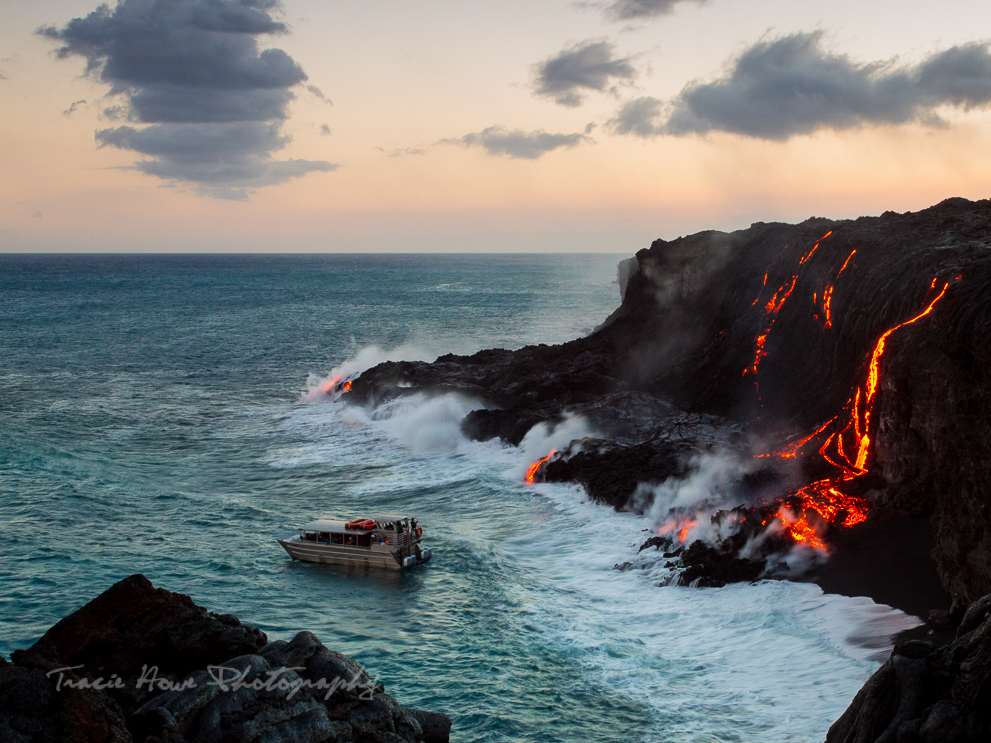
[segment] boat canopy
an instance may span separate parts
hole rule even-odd
[[[347,522],[340,520],[319,519],[308,523],[300,527],[300,531],[309,532],[329,532],[361,535],[366,534],[371,530],[363,529],[350,529],[346,527]],[[398,522],[403,520],[398,517],[379,517],[371,519],[380,524]]]

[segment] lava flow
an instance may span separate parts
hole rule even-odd
[[[683,543],[686,542],[689,531],[696,526],[697,522],[695,519],[677,519],[663,524],[657,531],[657,536],[664,536],[672,533],[676,533],[678,540]]]
[[[542,465],[548,461],[556,452],[556,449],[552,449],[548,455],[534,463],[530,466],[525,476],[525,482],[530,483],[534,483],[536,475]]]
[[[806,264],[817,251],[822,241],[832,235],[832,230],[821,237],[808,252],[803,255],[799,262],[799,269],[791,276],[790,280],[784,282],[772,296],[764,306],[764,316],[762,322],[762,327],[755,340],[755,352],[753,364],[743,370],[743,376],[750,374],[756,376],[759,371],[760,362],[767,354],[764,348],[768,336],[777,318],[778,314],[794,291],[802,266]],[[761,293],[767,285],[768,274],[765,275]],[[760,299],[760,294],[753,304],[756,305]],[[755,378],[755,387],[758,384]]]
[[[321,390],[325,395],[330,396],[337,390],[342,381],[343,377],[342,375],[337,375],[323,386]],[[353,380],[348,379],[340,389],[340,392],[346,392],[351,389]]]
[[[865,499],[846,494],[839,488],[866,473],[871,446],[871,418],[880,384],[880,363],[890,337],[899,329],[917,322],[932,313],[949,288],[950,282],[945,283],[920,313],[886,331],[878,340],[870,357],[866,380],[855,388],[843,411],[811,434],[781,451],[768,455],[783,458],[796,458],[806,445],[824,434],[833,426],[818,450],[818,455],[835,470],[832,476],[812,483],[794,492],[793,497],[798,499],[796,506],[791,508],[783,505],[776,515],[786,532],[795,542],[823,550],[825,546],[812,520],[818,520],[834,527],[851,527],[866,520],[870,505]],[[936,290],[938,278],[933,280],[930,291]]]
[[[881,361],[892,335],[900,329],[918,322],[932,313],[952,283],[963,278],[958,276],[951,281],[932,279],[927,303],[919,313],[883,332],[866,360],[866,378],[853,389],[848,400],[839,413],[809,434],[778,451],[757,455],[758,458],[796,459],[811,454],[818,470],[829,474],[781,497],[758,502],[750,509],[735,510],[741,523],[754,518],[763,528],[780,522],[780,533],[796,543],[822,551],[826,550],[823,534],[827,528],[849,528],[866,520],[871,505],[866,499],[849,493],[853,481],[867,474],[872,444],[872,417],[881,382]],[[779,312],[795,291],[800,273],[822,243],[831,233],[827,233],[801,258],[796,269],[763,306],[763,319],[756,338],[753,363],[744,370],[744,376],[752,373],[760,402],[760,391],[757,378],[761,361],[767,354],[765,344]],[[857,251],[853,249],[835,274],[832,281],[811,297],[816,320],[821,318],[823,331],[831,329],[836,319],[834,296],[835,284],[852,264]],[[673,535],[683,543],[695,522],[681,516],[672,518],[659,528],[658,536]],[[765,275],[761,295],[767,287],[769,278]]]

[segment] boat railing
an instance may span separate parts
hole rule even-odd
[[[409,536],[404,533],[386,533],[386,541],[389,546],[403,548],[408,547],[410,543]]]

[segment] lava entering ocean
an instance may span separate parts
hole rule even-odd
[[[864,482],[854,482],[868,474],[875,423],[872,419],[881,384],[881,362],[893,334],[931,314],[946,295],[950,285],[963,277],[958,276],[951,280],[933,278],[924,307],[916,314],[885,331],[865,358],[865,378],[854,386],[847,401],[838,414],[804,437],[778,450],[756,455],[757,459],[802,459],[805,471],[817,474],[817,479],[802,487],[774,497],[759,499],[750,506],[721,511],[711,517],[712,523],[754,533],[771,531],[793,544],[803,545],[823,552],[828,551],[824,537],[830,529],[848,528],[866,521],[871,504],[857,493],[865,491]],[[763,298],[770,285],[767,273],[758,297],[752,305],[762,307],[760,326],[756,336],[753,361],[743,372],[744,377],[752,374],[760,403],[759,375],[762,361],[767,355],[766,344],[779,313],[800,285],[799,279],[824,240],[832,236],[831,231],[821,237],[800,259],[796,268],[765,302]],[[831,331],[838,320],[834,289],[841,277],[854,267],[857,251],[853,249],[831,276],[831,281],[818,287],[811,297],[815,320],[821,320],[822,332]],[[683,512],[670,516],[656,531],[657,537],[685,544],[704,516],[701,512],[690,515]],[[544,464],[557,452],[553,451],[530,466],[525,477],[526,482],[534,482]]]
[[[787,459],[798,457],[808,445],[824,436],[817,453],[833,472],[829,475],[793,492],[791,500],[798,499],[798,508],[789,508],[783,504],[775,516],[782,523],[785,532],[796,542],[822,550],[826,549],[818,527],[824,524],[834,527],[848,527],[864,522],[870,505],[865,499],[844,493],[842,487],[867,473],[867,464],[871,449],[871,419],[880,383],[880,363],[890,337],[899,329],[917,322],[930,314],[945,295],[951,282],[946,280],[936,293],[939,280],[936,276],[930,286],[930,294],[935,293],[921,312],[884,332],[876,343],[867,366],[866,380],[856,386],[841,412],[807,436],[780,451],[757,456]],[[762,327],[756,338],[754,363],[742,373],[758,375],[760,360],[766,355],[765,343],[779,311],[794,290],[799,275],[797,271],[774,295],[766,305]],[[833,283],[827,284],[822,293],[823,330],[831,329],[833,325],[833,294],[835,283],[846,270],[857,251],[853,250],[836,273]],[[799,270],[814,254],[823,240],[833,233],[826,233],[799,262]],[[818,293],[813,293],[813,303],[815,307]]]
[[[320,388],[322,393],[327,396],[336,396],[348,391],[351,389],[353,382],[352,378],[342,383],[343,375],[337,375],[326,383]]]
[[[552,449],[546,456],[534,463],[529,467],[524,479],[526,483],[534,484],[536,476],[541,467],[557,453],[557,449]]]

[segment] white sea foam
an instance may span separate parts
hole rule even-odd
[[[363,347],[326,375],[309,374],[306,383],[306,391],[301,399],[308,400],[318,399],[326,395],[326,390],[339,382],[348,380],[377,365],[387,361],[405,361],[432,360],[438,355],[427,346],[419,343],[411,342],[387,350],[375,345]]]
[[[566,414],[563,419],[555,423],[538,423],[529,430],[522,440],[513,457],[514,463],[504,474],[511,479],[520,480],[527,471],[532,463],[544,458],[552,451],[560,451],[567,447],[572,441],[595,435],[595,431],[584,417],[578,415]]]
[[[530,432],[520,447],[465,441],[457,423],[476,403],[453,394],[433,397],[413,396],[372,412],[339,403],[299,406],[279,424],[299,441],[275,454],[273,464],[288,468],[329,456],[342,465],[361,466],[378,461],[376,475],[354,485],[357,491],[390,490],[399,501],[408,493],[429,493],[429,489],[481,482],[491,502],[459,503],[445,527],[471,540],[477,550],[514,565],[512,584],[501,587],[521,609],[518,619],[545,647],[570,658],[586,684],[620,694],[653,710],[658,726],[656,741],[718,740],[819,741],[886,653],[893,633],[919,625],[919,620],[868,600],[825,595],[814,584],[771,581],[707,590],[658,585],[666,571],[656,551],[637,554],[638,546],[656,527],[655,515],[638,516],[590,503],[578,487],[546,484],[527,486],[520,482],[527,466],[545,453],[591,433],[585,420],[570,417],[555,427],[541,426]],[[738,469],[732,458],[701,459],[694,475],[659,490],[670,505],[689,506],[711,499]],[[433,570],[454,570],[438,552]],[[631,562],[632,568],[618,571],[616,564]]]

